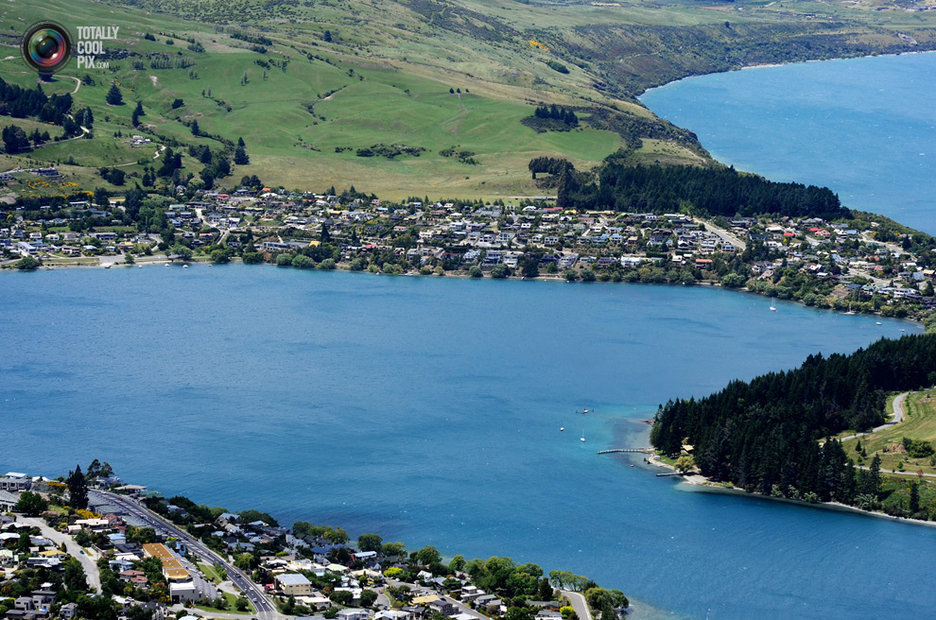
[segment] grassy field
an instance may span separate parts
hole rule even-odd
[[[881,467],[885,470],[900,470],[902,464],[903,471],[912,472],[936,473],[936,459],[928,458],[912,458],[906,452],[902,443],[903,437],[930,442],[936,441],[936,389],[910,394],[904,403],[906,419],[901,423],[872,434],[844,441],[843,446],[847,454],[857,461],[859,455],[855,449],[859,441],[866,455],[863,459],[865,465],[869,464],[875,453],[881,456]]]
[[[238,598],[236,595],[226,592],[222,592],[221,594],[227,601],[228,605],[228,609],[224,610],[219,610],[213,607],[198,605],[194,607],[208,613],[228,614],[247,615],[256,613],[255,608],[248,601],[249,611],[236,611],[236,602]]]
[[[205,576],[207,578],[216,584],[220,583],[222,580],[221,576],[218,572],[215,567],[212,566],[205,563],[199,563],[198,566],[199,569]]]
[[[661,122],[632,98],[643,88],[689,74],[728,69],[751,63],[914,49],[895,32],[912,32],[918,47],[936,46],[936,15],[877,10],[866,4],[809,2],[796,5],[743,1],[725,5],[699,5],[687,2],[647,3],[625,0],[604,7],[577,0],[521,3],[511,0],[362,0],[355,2],[269,3],[258,0],[137,0],[133,1],[50,0],[40,6],[18,0],[0,5],[0,23],[9,24],[9,33],[0,33],[0,78],[29,87],[37,80],[18,57],[17,35],[40,18],[54,18],[73,30],[80,24],[119,25],[119,39],[104,46],[115,53],[107,70],[77,71],[75,61],[43,87],[47,94],[72,92],[77,107],[89,106],[95,115],[94,138],[47,144],[26,156],[0,159],[0,166],[76,163],[68,178],[86,187],[100,186],[119,192],[96,175],[97,166],[120,166],[137,183],[158,146],[208,145],[214,152],[243,136],[252,162],[233,171],[229,186],[246,174],[256,174],[267,184],[308,189],[351,186],[389,198],[419,195],[491,198],[542,194],[530,179],[526,164],[537,155],[566,156],[580,169],[592,166],[637,137],[634,162],[707,164],[708,158],[692,137]],[[585,120],[592,109],[613,115],[613,123],[566,132],[537,133],[519,123],[539,102],[573,106]],[[377,144],[399,144],[424,149],[418,156],[358,157],[356,151]],[[476,166],[439,155],[452,146],[475,153]],[[109,107],[103,100],[112,83],[119,84],[126,105]],[[138,128],[131,127],[130,116],[138,100],[146,111]],[[151,138],[153,144],[134,149],[127,139],[135,133]],[[197,175],[202,165],[185,155],[185,172]],[[206,136],[194,137],[189,126],[195,120]],[[30,132],[36,121],[15,121]]]
[[[378,25],[359,17],[368,27],[348,31],[336,24],[336,43],[324,44],[317,21],[263,34],[276,42],[263,54],[244,48],[249,44],[225,35],[208,25],[171,18],[156,20],[137,11],[83,2],[76,4],[52,0],[44,15],[70,15],[69,23],[104,23],[120,25],[122,38],[110,47],[133,50],[137,60],[114,60],[109,71],[88,72],[95,83],[75,88],[82,75],[66,69],[44,88],[46,94],[72,92],[77,106],[90,106],[95,116],[94,138],[43,145],[28,156],[39,164],[79,163],[84,167],[121,166],[131,182],[139,178],[159,144],[208,144],[214,151],[225,146],[215,139],[194,137],[187,125],[196,120],[203,133],[246,141],[251,163],[235,170],[235,178],[254,173],[269,184],[318,189],[355,185],[389,198],[439,192],[448,195],[538,194],[526,167],[530,158],[542,155],[564,155],[581,167],[590,167],[623,145],[622,137],[611,131],[586,128],[570,132],[538,134],[519,123],[532,112],[532,103],[559,101],[582,104],[576,95],[589,80],[580,70],[565,79],[560,92],[548,92],[540,75],[560,76],[537,57],[548,53],[532,48],[525,39],[499,50],[496,63],[477,53],[468,37],[452,37],[448,51],[464,60],[443,73],[414,59],[397,67],[391,57],[375,62],[358,49],[377,42]],[[430,57],[438,54],[438,43],[402,34],[420,28],[418,18],[397,6],[401,27],[393,38],[381,32],[382,44],[398,41],[393,53]],[[417,156],[358,158],[356,150],[377,144],[401,144],[426,149]],[[3,22],[27,24],[39,18],[38,10],[16,3],[0,8]],[[2,63],[2,79],[25,86],[35,84],[35,76],[18,62]],[[161,53],[193,63],[186,68],[158,69],[146,65]],[[441,156],[438,152],[453,146],[475,153],[476,166]],[[112,82],[119,83],[126,105],[109,107],[103,99]],[[79,183],[120,191],[93,174],[80,175]],[[146,113],[139,128],[132,128],[129,117],[138,100]],[[153,145],[136,149],[127,142],[134,133],[152,138]],[[338,23],[349,19],[346,12],[323,8],[320,14]],[[186,157],[186,169],[195,174],[202,166]],[[188,40],[197,41],[206,51],[188,51]],[[19,124],[30,132],[37,123],[25,120]],[[647,111],[622,101],[623,110]],[[185,104],[175,109],[170,106],[178,98]],[[503,78],[498,81],[484,77],[485,72]],[[153,32],[155,42],[143,37]]]

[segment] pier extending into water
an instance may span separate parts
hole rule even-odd
[[[623,449],[624,448],[601,450],[596,453],[598,454],[623,453],[641,453],[650,454],[654,452],[653,448],[645,448]]]

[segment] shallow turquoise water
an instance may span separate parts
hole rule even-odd
[[[839,194],[845,206],[884,214],[912,227],[936,235],[936,104],[936,54],[924,53],[766,67],[690,78],[647,92],[640,100],[658,115],[695,132],[715,158],[743,170],[756,172],[775,180],[826,185]]]
[[[49,271],[0,277],[0,469],[57,475],[97,457],[110,462],[124,479],[234,510],[259,507],[288,522],[298,519],[343,526],[355,535],[372,530],[416,548],[431,543],[447,554],[486,557],[497,554],[581,573],[660,608],[695,617],[926,617],[936,602],[930,580],[936,529],[734,496],[689,492],[625,457],[597,456],[597,449],[645,444],[645,419],[669,397],[707,394],[734,378],[798,365],[810,352],[852,351],[882,336],[920,331],[913,324],[812,310],[766,298],[708,288],[391,277],[256,267],[213,267]],[[574,412],[583,407],[598,409],[585,417]],[[899,573],[877,569],[899,564]]]

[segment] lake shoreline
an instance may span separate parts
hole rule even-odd
[[[732,72],[784,67],[790,66],[861,59],[896,57],[910,55],[920,55],[936,53],[936,49],[929,50],[909,51],[902,52],[848,56],[835,57],[823,59],[797,60],[789,62],[782,62],[751,64],[719,71],[693,73],[646,89],[640,93],[636,97],[646,109],[650,108],[641,100],[645,95],[655,90],[662,89],[685,80],[707,76],[732,73]],[[669,120],[661,116],[657,115],[665,120]]]
[[[784,497],[775,497],[730,486],[715,482],[699,473],[681,475],[680,484],[689,487],[694,491],[742,496],[751,499],[781,502],[802,507],[852,513],[868,517],[881,518],[893,521],[932,528],[936,528],[936,522],[895,516],[881,512],[866,510],[839,502],[822,502],[812,503]],[[676,468],[660,460],[659,455],[654,454],[645,460],[646,464],[676,472]]]
[[[661,283],[645,282],[618,282],[597,280],[593,282],[577,281],[569,281],[561,274],[541,274],[534,278],[518,277],[495,278],[488,276],[480,278],[474,278],[465,272],[446,273],[442,275],[434,274],[422,274],[418,272],[408,272],[400,274],[390,274],[364,270],[356,272],[348,268],[346,264],[340,264],[334,271],[382,276],[442,278],[449,278],[473,280],[536,281],[575,284],[638,284],[683,287],[690,286],[714,288],[763,297],[769,296],[746,287],[730,288],[713,281],[698,281],[691,285],[665,282]],[[33,271],[53,271],[59,268],[70,269],[93,269],[130,268],[156,265],[185,267],[190,266],[216,266],[209,261],[177,261],[170,259],[158,259],[131,263],[116,263],[109,265],[43,265]],[[879,313],[865,313],[860,311],[854,314],[862,316],[873,316],[903,321],[922,328],[926,332],[926,326],[922,319],[910,317],[884,317]],[[807,306],[804,302],[792,299],[780,300],[804,307],[843,315],[847,313],[835,309],[812,306]],[[260,266],[282,268],[270,263],[261,263]],[[7,271],[18,273],[20,270],[3,268],[0,272]],[[242,261],[235,260],[225,264],[238,264],[245,265]]]

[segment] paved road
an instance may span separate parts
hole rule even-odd
[[[889,424],[896,424],[902,422],[905,416],[904,403],[910,392],[905,392],[895,397],[893,402],[894,418]],[[882,428],[888,425],[884,425],[877,428]]]
[[[905,417],[904,403],[910,392],[904,392],[895,397],[893,403],[894,415],[893,419],[879,426],[874,428],[867,432],[858,433],[840,438],[840,441],[849,440],[883,430],[902,422]]]
[[[20,517],[21,521],[31,526],[39,528],[43,536],[59,546],[64,542],[68,553],[80,561],[87,577],[87,582],[92,591],[101,592],[100,573],[95,561],[88,556],[72,537],[57,531],[48,526],[41,518],[34,518]]]
[[[744,251],[746,248],[746,243],[732,232],[717,226],[711,221],[702,220],[701,218],[691,217],[693,222],[704,225],[707,231],[715,234],[722,238],[722,239],[731,243],[736,247],[739,253]]]
[[[220,563],[225,569],[229,580],[241,590],[257,611],[257,617],[261,620],[283,620],[288,617],[279,613],[273,603],[266,597],[262,588],[253,582],[225,559],[207,547],[188,533],[169,521],[150,511],[142,505],[127,497],[99,491],[92,491],[88,494],[96,495],[117,506],[153,527],[185,542],[189,552],[210,564]]]
[[[588,605],[584,596],[580,593],[571,591],[561,590],[562,595],[567,597],[569,599],[576,614],[580,620],[593,620]]]
[[[885,473],[897,475],[912,476],[919,477],[936,478],[936,473],[922,473],[906,470],[902,471],[881,469],[881,473]],[[856,466],[856,469],[868,470],[871,469],[867,466]]]

